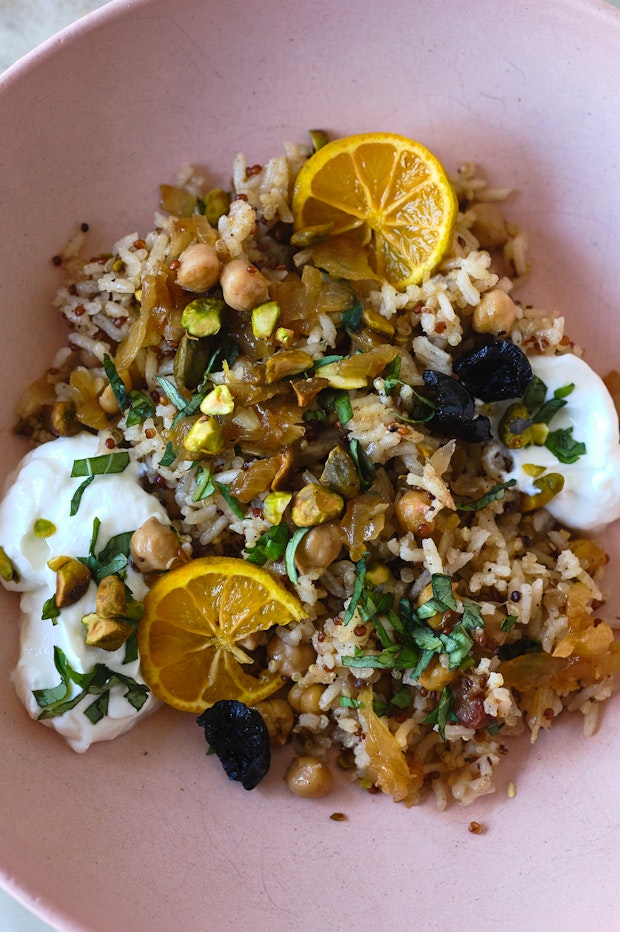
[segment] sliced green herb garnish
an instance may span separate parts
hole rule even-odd
[[[244,513],[238,501],[231,493],[228,485],[216,481],[215,484],[220,493],[237,518],[242,519],[244,518]]]
[[[93,530],[88,556],[76,558],[88,567],[94,580],[97,584],[104,578],[111,575],[120,575],[125,569],[129,561],[131,539],[134,532],[130,531],[120,533],[111,537],[107,544],[96,555],[95,550],[100,525],[100,521],[96,516],[93,522]]]
[[[156,376],[156,380],[160,386],[167,399],[179,410],[183,409],[186,404],[186,400],[171,380],[161,376]]]
[[[416,401],[407,417],[397,412],[396,417],[405,423],[414,425],[428,422],[435,416],[437,409],[437,404],[424,396],[419,394],[413,387],[412,391],[415,396]]]
[[[168,467],[172,465],[175,461],[176,457],[172,443],[168,440],[165,450],[164,454],[158,464],[159,465],[164,467]]]
[[[533,376],[523,397],[523,402],[527,409],[532,414],[538,410],[543,403],[547,392],[547,386],[538,376],[534,375]]]
[[[345,329],[356,332],[360,330],[362,326],[363,314],[364,308],[358,298],[354,296],[353,303],[349,308],[342,313],[342,324]]]
[[[54,625],[58,623],[56,620],[60,614],[60,610],[57,606],[55,596],[50,596],[44,603],[42,607],[42,612],[41,616],[42,620],[52,620]]]
[[[314,360],[313,367],[316,370],[322,367],[333,363],[338,362],[346,358],[345,356],[337,354],[334,354]]]
[[[568,397],[573,391],[575,387],[575,383],[571,383],[554,390],[554,398],[561,399]]]
[[[363,593],[366,570],[366,562],[368,554],[364,553],[360,559],[356,564],[356,573],[352,597],[345,612],[344,619],[344,624],[347,625],[351,620],[359,603]]]
[[[192,498],[192,502],[196,503],[209,497],[216,492],[216,487],[212,477],[211,469],[202,465],[198,465],[196,469],[195,489]]]
[[[454,711],[454,695],[449,685],[446,685],[442,691],[439,702],[436,708],[423,719],[424,724],[436,724],[442,740],[445,740],[445,727],[450,722],[457,722],[458,720]]]
[[[349,453],[355,464],[360,480],[362,492],[368,489],[374,480],[376,474],[374,465],[357,439],[352,439],[349,444]]]
[[[102,700],[103,695],[108,695],[113,686],[119,685],[125,688],[124,697],[134,709],[140,710],[148,698],[149,690],[147,686],[126,675],[113,671],[103,664],[98,664],[88,673],[80,673],[71,668],[65,653],[56,645],[54,651],[54,664],[61,678],[60,683],[55,687],[33,690],[33,694],[37,703],[43,710],[39,716],[39,721],[60,716],[76,706],[85,696],[92,695],[98,698],[83,712],[94,725],[107,713],[107,700]],[[72,683],[79,688],[79,692],[71,697]]]
[[[500,625],[500,630],[505,633],[510,631],[514,626],[518,619],[515,616],[507,615],[502,621]]]
[[[71,477],[97,476],[109,474],[117,474],[123,472],[130,462],[129,452],[123,451],[100,455],[89,458],[75,460],[72,467]]]
[[[109,381],[117,403],[121,412],[124,412],[129,403],[129,395],[125,386],[111,358],[108,354],[104,354],[103,361],[103,366]]]
[[[274,562],[280,559],[285,552],[287,544],[289,540],[289,532],[288,527],[284,524],[280,524],[270,528],[258,538],[254,546],[246,549],[246,559],[250,562],[263,566],[268,560]]]
[[[341,707],[345,707],[357,709],[363,706],[363,703],[359,700],[351,697],[345,696],[340,696],[339,703]]]
[[[144,392],[136,390],[132,390],[129,394],[129,409],[126,415],[126,426],[129,427],[142,423],[155,413],[155,405],[149,395]]]
[[[353,411],[348,391],[340,391],[334,400],[334,408],[336,412],[338,420],[341,426],[345,426],[353,417]]]
[[[583,442],[577,441],[572,436],[573,428],[559,429],[549,433],[545,442],[545,446],[551,451],[562,464],[573,464],[582,456],[587,452],[586,446]]]
[[[287,574],[291,582],[295,585],[298,583],[298,574],[295,562],[295,552],[301,540],[310,529],[309,527],[301,527],[296,530],[291,537],[286,546],[285,553],[285,566]]]
[[[463,511],[472,511],[476,512],[482,509],[491,503],[491,502],[504,499],[506,490],[514,486],[516,482],[515,478],[502,483],[493,485],[489,491],[479,498],[468,502],[455,502],[456,510]]]
[[[401,360],[401,356],[397,356],[384,368],[384,388],[386,393],[389,394],[399,385],[405,384],[400,380]]]
[[[78,487],[71,500],[70,507],[70,516],[75,516],[79,509],[84,492],[94,480],[96,476],[92,475],[84,480]]]

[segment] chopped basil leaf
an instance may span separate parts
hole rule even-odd
[[[80,674],[72,668],[62,650],[57,645],[54,649],[54,664],[62,680],[57,686],[45,689],[33,690],[33,695],[37,703],[43,710],[38,719],[43,720],[60,716],[74,707],[88,694],[100,697],[86,709],[84,714],[95,724],[107,713],[107,700],[102,700],[103,696],[109,694],[110,689],[116,685],[125,687],[124,697],[135,710],[141,709],[148,697],[149,690],[146,685],[140,684],[130,677],[111,670],[103,664],[98,663],[89,673]],[[82,690],[71,698],[72,684],[78,686]]]
[[[192,496],[192,502],[199,502],[213,495],[216,491],[215,485],[210,468],[199,465],[197,467],[194,492]]]
[[[400,378],[401,360],[401,356],[396,356],[386,367],[384,371],[384,388],[386,393],[389,394],[399,385],[403,384]]]
[[[343,391],[338,393],[334,400],[334,408],[341,426],[345,426],[353,417],[353,411],[348,391]]]
[[[52,596],[43,603],[41,616],[42,620],[52,620],[54,625],[58,623],[56,620],[60,614],[60,610],[57,606],[55,596]]]
[[[566,464],[570,464],[574,463],[587,452],[586,445],[582,442],[575,440],[572,435],[573,427],[563,429],[559,429],[549,433],[545,442],[545,446],[554,454],[561,463]]]
[[[431,420],[436,414],[438,405],[429,399],[421,395],[413,389],[412,390],[416,398],[416,402],[410,412],[408,417],[397,412],[396,417],[405,423],[414,424],[425,423]]]
[[[434,598],[446,605],[448,609],[456,611],[457,605],[453,592],[451,578],[444,574],[434,573],[431,578],[432,591]]]
[[[83,494],[86,489],[94,480],[96,476],[92,475],[84,480],[79,486],[71,499],[70,508],[70,516],[74,516],[78,512]]]
[[[97,555],[95,549],[100,523],[99,519],[95,518],[93,524],[93,532],[88,556],[76,558],[88,567],[94,580],[98,585],[104,577],[121,574],[128,564],[129,560],[131,538],[135,532],[131,531],[123,532],[113,536]]]
[[[290,538],[285,550],[285,566],[287,574],[291,582],[296,585],[298,581],[298,575],[294,557],[297,548],[302,538],[311,529],[308,527],[303,527],[297,529]]]
[[[352,595],[344,616],[344,624],[346,625],[350,622],[359,603],[363,593],[366,570],[366,559],[368,554],[364,553],[360,559],[356,564],[356,572],[354,586]]]
[[[345,707],[358,709],[364,705],[360,700],[350,697],[346,696],[340,696],[339,703],[341,707]]]
[[[502,645],[498,650],[497,655],[500,661],[507,661],[524,654],[533,653],[542,653],[542,643],[530,638],[521,638],[520,640]]]
[[[176,387],[172,381],[162,376],[155,376],[156,380],[162,389],[165,395],[172,404],[179,410],[183,409],[186,404],[186,400]]]
[[[534,375],[533,376],[523,397],[523,403],[531,414],[538,410],[543,403],[547,392],[547,386],[538,376]]]
[[[158,465],[165,467],[169,467],[175,461],[176,457],[172,443],[169,440],[166,445],[165,451],[163,456]]]
[[[426,724],[436,724],[442,740],[445,740],[445,727],[448,722],[457,722],[458,720],[454,712],[454,695],[449,685],[446,685],[443,690],[437,707],[422,720]]]
[[[347,357],[336,354],[332,354],[334,355],[325,356],[314,361],[313,366],[315,370],[332,363],[339,362]]]
[[[361,490],[364,491],[368,489],[374,480],[375,476],[375,468],[365,451],[357,439],[352,439],[349,444],[349,453],[355,464],[360,480],[361,486]]]
[[[457,510],[462,511],[479,511],[491,503],[491,502],[504,499],[506,490],[512,487],[516,484],[516,480],[512,479],[502,483],[493,485],[489,491],[478,499],[467,502],[455,502]]]
[[[220,493],[237,518],[242,519],[244,518],[244,513],[240,506],[240,504],[230,491],[228,485],[216,481],[215,484]]]
[[[320,421],[324,421],[327,417],[326,411],[321,408],[317,409],[306,410],[303,414],[303,419],[305,422]]]
[[[126,388],[111,358],[108,354],[104,354],[103,361],[103,366],[118,405],[121,412],[124,412],[129,403],[129,396]]]
[[[487,731],[489,735],[494,736],[505,726],[505,722],[499,722],[495,718],[487,727]]]
[[[534,423],[540,423],[549,424],[553,418],[567,403],[564,398],[558,397],[553,397],[544,403],[538,411],[533,416]]]
[[[126,426],[130,427],[143,422],[154,414],[155,410],[155,406],[149,395],[144,392],[136,390],[132,390],[129,394],[130,406],[126,416]]]
[[[396,706],[397,708],[404,709],[410,708],[412,704],[412,696],[410,690],[406,687],[402,687],[390,700],[390,705]]]
[[[502,621],[500,625],[500,630],[503,632],[509,632],[514,626],[518,619],[515,616],[507,615]]]
[[[344,328],[350,331],[358,331],[361,329],[364,309],[363,306],[357,297],[354,297],[354,301],[350,308],[349,308],[342,313],[342,324]]]
[[[72,477],[94,476],[121,473],[126,468],[130,461],[129,453],[124,451],[83,459],[79,459],[74,461],[71,473]]]
[[[256,544],[252,547],[246,548],[247,560],[258,565],[263,566],[268,560],[274,562],[280,559],[285,552],[289,537],[289,530],[285,524],[280,524],[270,528],[257,539]]]

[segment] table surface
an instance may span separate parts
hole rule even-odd
[[[108,0],[45,0],[45,4],[39,0],[0,0],[0,73],[43,41],[79,18],[105,5]],[[0,889],[0,927],[3,932],[52,932],[52,927],[33,915],[7,893]],[[620,0],[611,0],[613,5],[620,7]]]

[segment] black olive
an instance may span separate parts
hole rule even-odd
[[[474,399],[466,387],[450,376],[433,370],[425,370],[423,376],[425,384],[436,392],[436,411],[429,424],[430,428],[435,427],[441,432],[468,442],[488,442],[491,438],[490,423],[488,417],[481,415],[475,416],[475,406]]]
[[[260,713],[235,700],[221,700],[201,714],[196,720],[199,725],[204,728],[206,741],[218,756],[229,779],[241,782],[247,791],[256,787],[269,771],[271,758],[269,733]]]
[[[527,357],[519,347],[507,340],[499,340],[487,344],[480,349],[467,352],[454,361],[454,371],[460,380],[474,397],[486,402],[490,402],[522,397],[532,379],[532,369]]]

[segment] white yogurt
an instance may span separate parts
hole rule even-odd
[[[98,452],[98,438],[86,433],[70,438],[60,438],[36,448],[23,459],[11,480],[0,508],[0,543],[19,574],[20,580],[5,583],[6,588],[21,592],[20,657],[13,678],[18,695],[32,717],[37,719],[42,711],[33,695],[33,690],[58,686],[61,678],[54,664],[54,646],[60,647],[74,671],[89,673],[98,662],[143,684],[138,660],[124,665],[125,647],[113,652],[86,646],[82,616],[95,611],[95,583],[91,582],[88,592],[74,605],[62,608],[56,624],[41,618],[43,605],[55,592],[55,574],[46,564],[50,558],[61,555],[76,557],[88,555],[95,515],[101,520],[95,551],[99,552],[113,535],[137,529],[153,514],[168,525],[169,521],[161,503],[140,487],[138,467],[132,460],[122,473],[97,476],[84,492],[77,515],[70,517],[71,499],[83,479],[70,477],[74,460],[95,456]],[[126,688],[116,685],[110,689],[108,713],[94,726],[83,712],[97,697],[87,696],[73,709],[42,722],[63,735],[74,750],[84,752],[93,742],[112,739],[128,730],[160,704],[151,694],[140,710],[136,710],[123,696]],[[141,600],[147,590],[141,575],[128,566],[126,581],[135,599]],[[37,519],[46,519],[54,524],[57,531],[47,538],[36,537],[33,528]]]
[[[505,480],[515,479],[518,490],[528,494],[536,494],[541,490],[534,485],[535,478],[523,471],[523,465],[530,464],[544,467],[546,471],[562,474],[565,480],[563,490],[548,503],[547,509],[557,520],[571,528],[592,532],[620,518],[620,438],[618,416],[610,395],[601,378],[579,357],[569,354],[555,357],[545,356],[530,357],[531,369],[548,387],[547,399],[552,397],[555,390],[574,383],[575,388],[566,399],[567,404],[554,416],[549,425],[551,431],[573,427],[573,440],[584,442],[587,452],[572,464],[562,464],[547,447],[534,445],[510,452],[513,459],[513,469],[504,476]]]

